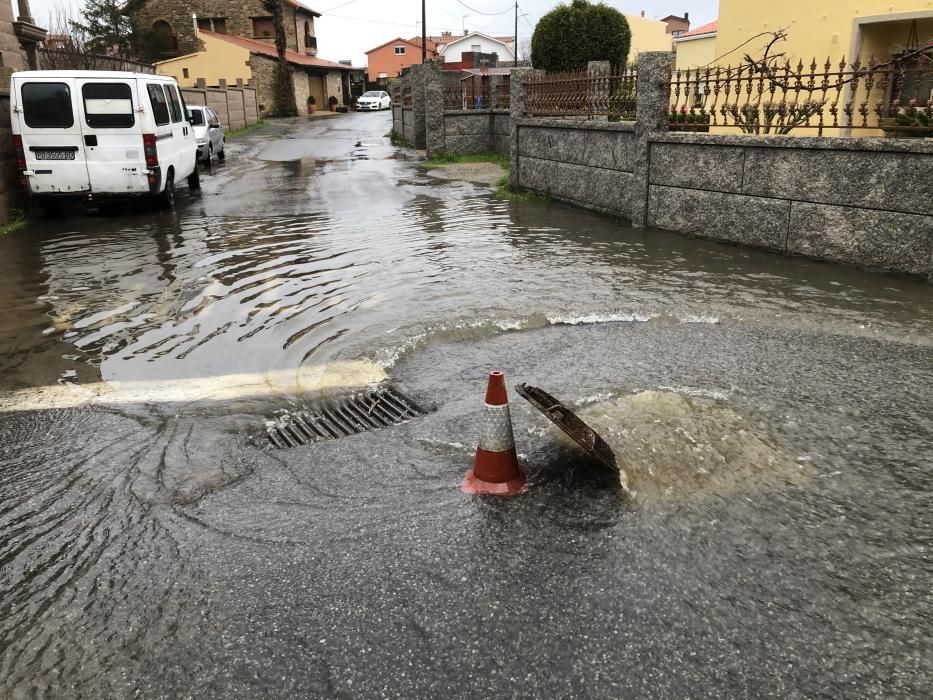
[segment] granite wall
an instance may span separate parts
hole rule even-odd
[[[523,81],[513,74],[510,154],[512,183],[566,202],[626,218],[635,226],[677,231],[714,239],[861,266],[933,277],[933,141],[921,139],[829,138],[802,138],[794,136],[734,136],[666,131],[670,55],[658,52],[639,55],[638,100],[635,123],[523,117]],[[463,137],[461,122],[455,120],[457,137]]]
[[[651,137],[647,226],[862,266],[926,275],[933,271],[933,143],[917,139],[768,137],[665,133]]]
[[[517,155],[517,178],[515,182],[518,186],[582,206],[629,219],[633,216],[631,196],[634,185],[635,137],[633,125],[628,123],[582,122],[553,119],[522,119],[518,124]]]
[[[508,110],[466,110],[464,111],[443,111],[440,133],[442,135],[435,148],[449,154],[471,154],[491,152],[509,154],[509,137],[511,126],[511,119]]]

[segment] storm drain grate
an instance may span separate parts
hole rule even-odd
[[[426,415],[427,411],[394,387],[388,386],[363,393],[322,401],[309,410],[290,413],[275,420],[267,426],[267,435],[272,445],[277,448],[289,448],[343,437],[369,431],[373,431],[406,422],[412,419]]]

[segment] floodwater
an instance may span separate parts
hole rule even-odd
[[[227,162],[202,173],[203,195],[179,198],[179,211],[45,221],[0,239],[0,691],[3,697],[320,697],[633,696],[928,697],[933,689],[933,416],[933,287],[927,283],[648,231],[556,203],[496,201],[486,186],[430,179],[384,136],[391,126],[385,113],[269,126],[229,148]],[[497,367],[578,407],[615,448],[632,482],[629,496],[512,393],[517,447],[530,471],[529,493],[508,501],[464,496],[457,486],[470,465],[487,370]],[[290,450],[271,450],[262,438],[265,421],[325,394],[390,379],[436,411],[402,426]]]

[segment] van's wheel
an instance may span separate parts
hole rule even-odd
[[[175,193],[174,172],[171,168],[167,173],[166,178],[166,182],[164,190],[158,196],[158,200],[159,208],[165,211],[169,211],[175,209]]]
[[[201,188],[199,172],[196,165],[195,169],[187,178],[188,189],[191,191],[200,191]]]
[[[221,148],[218,152],[217,156],[219,161],[224,161],[225,159],[225,142],[222,142]]]

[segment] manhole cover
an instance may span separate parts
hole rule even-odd
[[[307,410],[292,412],[277,419],[267,425],[267,437],[275,448],[289,448],[343,437],[369,431],[373,431],[399,424],[427,414],[426,410],[393,386],[385,386],[366,392],[322,401]]]
[[[571,410],[546,391],[524,383],[515,387],[517,392],[577,443],[591,456],[618,474],[625,487],[625,476],[618,463],[615,454],[606,442],[587,424],[583,421]]]

